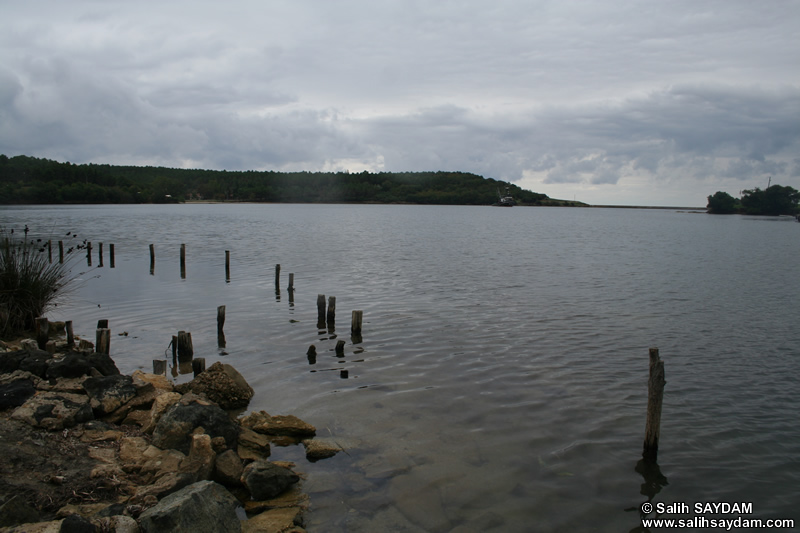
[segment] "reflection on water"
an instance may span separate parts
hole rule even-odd
[[[653,502],[750,501],[763,518],[798,518],[795,506],[800,497],[800,430],[796,425],[798,335],[797,224],[749,217],[716,217],[670,211],[420,206],[184,205],[0,208],[0,227],[68,228],[94,242],[115,243],[116,268],[94,266],[79,277],[77,288],[53,313],[53,319],[72,319],[77,333],[91,339],[97,319],[109,319],[113,331],[130,333],[112,340],[111,352],[122,372],[151,368],[179,331],[191,331],[196,357],[233,364],[257,391],[249,409],[300,416],[343,445],[347,452],[309,466],[298,448],[275,449],[275,457],[295,460],[308,474],[304,485],[312,500],[308,531],[449,531],[460,526],[479,531],[632,530],[640,511],[630,512],[637,491]],[[641,452],[647,402],[648,347],[658,346],[671,377],[664,398],[657,470],[631,466]],[[336,319],[320,321],[318,295],[335,296]],[[220,305],[226,307],[224,346],[220,345],[215,318]],[[363,333],[354,336],[349,319],[353,310],[363,310]],[[185,273],[180,267],[180,244],[186,244]],[[293,290],[287,290],[286,272],[294,274]],[[158,248],[158,269],[147,248]],[[277,264],[284,273],[280,284],[275,283]]]

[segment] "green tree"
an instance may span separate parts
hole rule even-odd
[[[745,190],[742,192],[741,205],[747,214],[776,216],[784,214],[791,215],[797,213],[800,200],[800,192],[793,188],[788,186],[773,185],[765,190],[758,188],[751,190]]]
[[[709,213],[716,214],[729,214],[737,212],[740,206],[738,201],[728,193],[720,191],[718,191],[713,195],[707,197],[708,199],[707,209]]]

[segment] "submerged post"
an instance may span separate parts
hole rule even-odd
[[[647,414],[645,438],[643,448],[643,458],[646,462],[655,463],[657,459],[658,445],[660,433],[660,425],[664,387],[666,382],[665,380],[664,363],[660,358],[658,348],[649,348],[649,365],[648,398]]]
[[[290,273],[289,276],[289,280],[288,289],[290,292],[294,290],[294,273]]]
[[[86,247],[87,251],[87,266],[92,266],[92,260],[91,256],[92,248],[92,243],[88,241]]]
[[[279,286],[280,276],[281,265],[276,263],[275,268],[275,286],[276,290],[279,290]]]
[[[226,281],[230,281],[230,251],[226,249],[225,254],[225,277]]]
[[[58,243],[59,249],[59,263],[63,263],[64,261],[64,248],[63,241],[59,239]]]
[[[352,312],[351,331],[353,334],[360,335],[362,330],[363,314],[363,310],[354,310]]]
[[[226,346],[226,342],[223,327],[224,329],[226,306],[222,305],[217,307],[217,325],[218,347],[223,348]]]
[[[336,296],[330,296],[328,299],[328,307],[326,317],[328,324],[332,325],[335,321]]]
[[[103,243],[101,242],[99,243],[98,254],[98,265],[99,267],[103,267]]]
[[[150,258],[150,274],[152,275],[154,274],[155,262],[154,244],[150,244],[149,246]]]
[[[320,293],[317,298],[318,316],[318,327],[324,327],[325,322],[326,318],[326,313],[325,306],[326,308],[325,295]]]
[[[183,280],[186,276],[186,245],[181,243],[180,252],[180,275]]]
[[[109,256],[110,268],[115,268],[115,246],[113,243],[109,244]]]
[[[48,257],[49,263],[52,263],[53,262],[52,253],[52,241],[50,240],[49,239],[47,244],[48,252]]]

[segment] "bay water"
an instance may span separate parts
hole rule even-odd
[[[183,205],[0,207],[0,229],[21,231],[28,224],[32,238],[94,243],[92,267],[82,255],[73,264],[71,289],[47,315],[54,320],[73,320],[76,334],[93,341],[97,319],[108,319],[112,330],[111,353],[122,373],[152,369],[152,359],[168,358],[170,339],[180,330],[191,331],[196,357],[233,364],[257,391],[247,410],[298,415],[345,449],[335,457],[312,464],[305,460],[302,447],[273,448],[273,458],[296,461],[312,504],[305,520],[309,531],[632,531],[641,526],[641,503],[748,502],[754,519],[800,518],[800,443],[798,383],[800,296],[800,224],[787,217],[714,216],[679,210],[371,205],[187,204]],[[658,463],[660,473],[637,471],[644,436],[649,347],[659,347],[666,374]],[[317,324],[317,296],[336,296],[336,324]],[[226,305],[225,348],[217,347],[216,309]],[[350,311],[363,310],[362,338],[350,336]],[[181,277],[178,250],[186,243],[186,273]],[[98,243],[105,245],[104,266],[98,266]],[[150,272],[149,243],[155,246],[155,268]],[[115,267],[110,269],[108,247],[115,244]],[[225,275],[225,250],[230,251],[230,278]],[[281,264],[279,290],[275,286],[275,264]],[[334,351],[339,340],[346,341],[343,357]],[[294,274],[294,293],[287,292],[289,273]],[[318,354],[314,361],[306,353],[313,344]]]

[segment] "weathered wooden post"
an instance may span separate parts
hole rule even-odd
[[[91,242],[87,242],[87,265],[90,266],[92,265],[91,250],[92,252],[92,244]]]
[[[59,263],[63,264],[64,258],[64,248],[63,241],[59,239],[58,243],[59,249]]]
[[[99,259],[98,264],[99,268],[104,266],[103,261],[103,243],[101,242],[99,243],[98,252],[98,259]]]
[[[310,345],[310,346],[307,352],[307,356],[309,364],[309,365],[313,365],[316,364],[316,358],[317,354],[315,345]]]
[[[157,375],[166,375],[167,367],[167,361],[164,359],[153,359],[153,373]]]
[[[110,329],[108,328],[97,329],[96,336],[96,352],[102,354],[108,355],[110,352]]]
[[[290,273],[289,276],[288,292],[289,290],[290,292],[294,290],[294,273]]]
[[[349,371],[345,369],[341,369],[343,370],[340,370],[340,378],[343,379],[348,379],[349,377]]]
[[[154,244],[150,244],[149,246],[150,256],[150,274],[152,275],[154,274],[155,262]]]
[[[179,361],[185,361],[193,359],[193,346],[190,332],[183,331],[179,331],[177,339],[177,353]]]
[[[646,429],[643,450],[643,459],[647,462],[653,463],[657,462],[658,443],[660,435],[660,425],[664,387],[666,382],[665,380],[664,363],[660,358],[658,348],[649,348],[649,355],[648,405],[647,410]]]
[[[178,337],[175,335],[173,335],[171,341],[172,352],[173,364],[173,368],[177,367],[178,362],[177,359],[177,355]]]
[[[321,328],[325,327],[326,312],[325,309],[326,304],[325,299],[325,294],[319,294],[317,298],[318,316],[318,327]]]
[[[226,341],[223,328],[224,328],[226,308],[226,306],[222,305],[217,307],[217,325],[218,347],[223,348],[226,346]]]
[[[48,318],[44,317],[37,317],[35,320],[35,329],[36,335],[37,345],[40,350],[46,350],[46,346],[48,341],[49,335],[49,323]]]
[[[97,325],[97,329],[107,328],[109,327],[109,323],[108,319],[99,319]]]
[[[363,310],[352,310],[351,332],[356,335],[360,335],[362,330],[363,316]]]
[[[335,348],[335,352],[338,357],[343,357],[344,355],[344,349],[346,342],[343,340],[338,340]]]
[[[230,282],[230,251],[226,249],[225,254],[225,276],[226,282]]]
[[[180,275],[182,279],[186,279],[186,245],[181,243],[180,254]]]
[[[276,263],[275,268],[275,285],[276,291],[279,291],[279,285],[280,275],[281,265]]]
[[[110,268],[115,268],[115,246],[112,242],[109,246],[110,262]]]
[[[67,337],[67,346],[70,350],[74,345],[73,322],[69,320],[65,322],[65,326]]]
[[[328,298],[328,307],[326,317],[329,327],[330,327],[335,323],[335,319],[336,297],[332,296]]]
[[[200,374],[205,371],[206,364],[205,363],[205,358],[196,358],[192,360],[192,369],[194,377],[196,377]]]
[[[47,244],[48,252],[48,257],[49,263],[52,263],[53,262],[52,253],[52,241],[50,240],[49,239]]]

